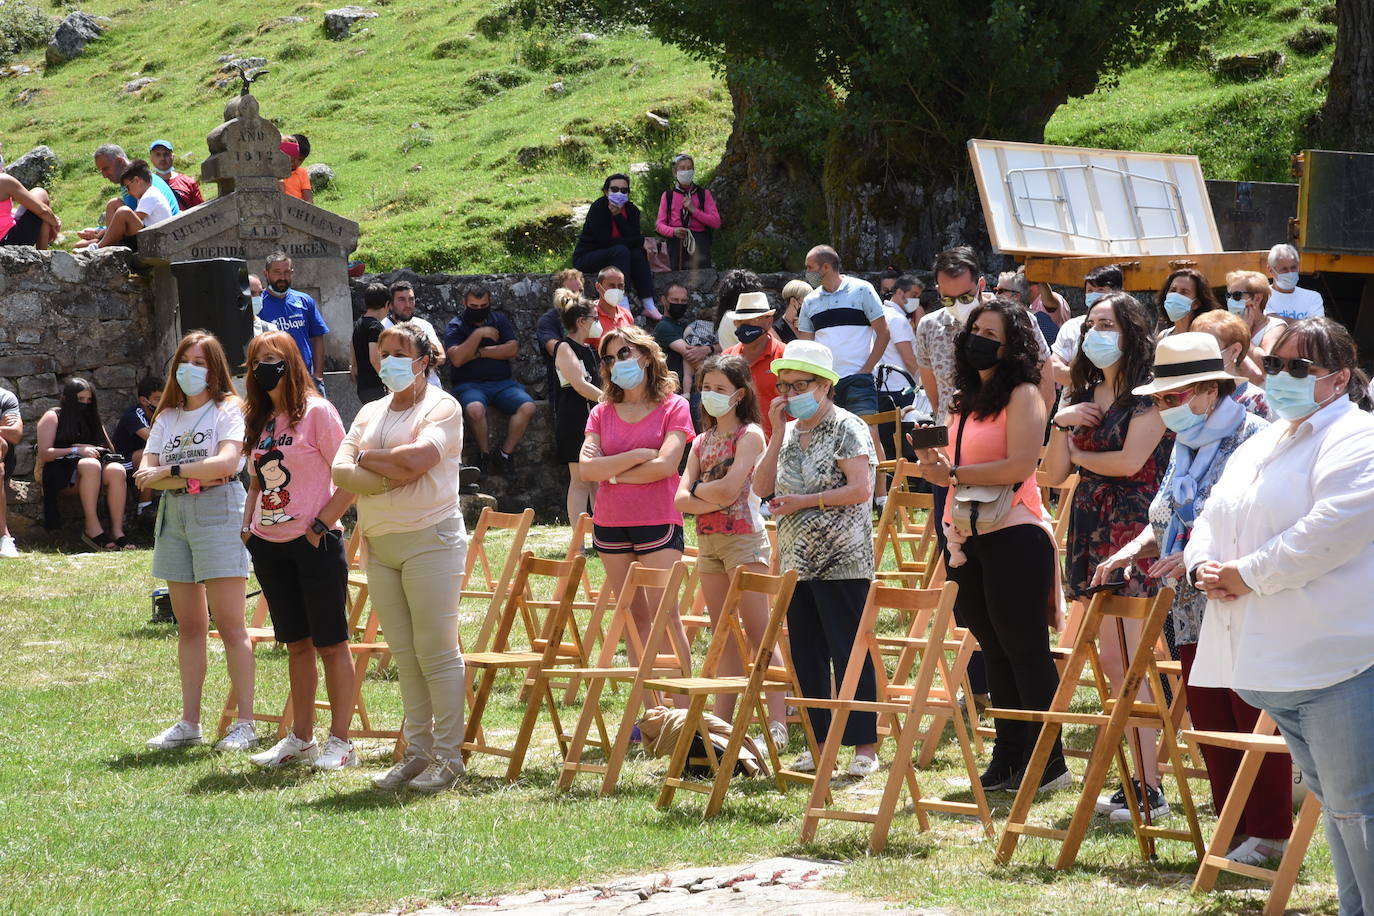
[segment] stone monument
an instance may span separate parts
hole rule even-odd
[[[154,267],[157,327],[163,331],[157,343],[160,357],[169,358],[183,330],[176,319],[177,285],[169,269],[171,262],[217,258],[238,258],[247,261],[249,271],[263,278],[265,257],[281,249],[293,259],[295,289],[314,297],[331,329],[327,339],[327,354],[336,365],[348,366],[353,315],[347,273],[347,257],[356,247],[359,231],[357,223],[281,192],[279,182],[291,172],[290,160],[279,148],[282,136],[274,124],[260,115],[258,101],[250,92],[249,80],[245,75],[242,93],[225,106],[225,121],[206,137],[211,156],[201,166],[201,182],[217,184],[220,195],[138,234],[140,260]]]

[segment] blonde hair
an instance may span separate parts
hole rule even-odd
[[[645,383],[646,399],[655,404],[660,403],[676,392],[678,385],[677,375],[668,369],[663,351],[652,337],[644,330],[636,326],[623,326],[606,332],[599,341],[598,354],[604,357],[609,349],[608,342],[617,339],[643,352],[649,359]],[[603,383],[602,402],[621,403],[624,399],[624,391],[611,380],[611,367],[603,362],[601,372]]]
[[[580,294],[572,290],[564,288],[557,288],[553,295],[553,306],[557,311],[561,315],[568,307],[582,300]]]
[[[781,292],[781,297],[785,305],[793,298],[803,300],[813,292],[813,288],[803,280],[795,279],[788,282],[783,288]]]
[[[1270,295],[1271,290],[1268,278],[1265,274],[1255,271],[1237,270],[1226,273],[1225,281],[1227,286],[1237,285],[1244,291],[1258,298],[1257,308],[1262,310]]]
[[[233,388],[227,357],[218,339],[212,333],[197,329],[186,334],[176,348],[171,361],[171,369],[158,406],[158,412],[183,407],[188,399],[176,379],[176,368],[184,361],[185,353],[198,344],[203,348],[207,368],[206,390],[215,403],[229,402],[234,403],[239,400]]]

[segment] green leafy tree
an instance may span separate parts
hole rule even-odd
[[[1191,8],[1230,0],[748,0],[590,0],[606,18],[642,25],[661,39],[720,67],[736,102],[733,135],[718,176],[735,218],[749,224],[735,229],[736,251],[761,255],[776,251],[795,261],[797,231],[822,232],[855,266],[925,262],[933,251],[958,241],[981,242],[981,223],[966,143],[975,137],[1041,142],[1047,120],[1066,99],[1091,92],[1103,77],[1186,32]],[[773,231],[778,244],[758,241]],[[798,199],[784,200],[786,185]]]

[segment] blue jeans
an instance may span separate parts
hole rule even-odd
[[[1359,674],[1327,688],[1298,691],[1236,690],[1242,699],[1273,717],[1309,789],[1322,801],[1325,809],[1325,828],[1338,887],[1340,916],[1359,916],[1374,912],[1374,666]]]
[[[840,379],[833,392],[834,403],[854,414],[864,416],[878,413],[878,399],[874,377],[871,373],[857,373]]]
[[[453,393],[464,407],[475,402],[487,406],[493,406],[506,415],[512,415],[525,404],[534,402],[522,384],[512,379],[461,382],[455,385]]]

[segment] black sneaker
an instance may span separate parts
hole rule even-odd
[[[1143,795],[1137,795],[1141,802],[1141,811],[1143,819],[1146,808],[1148,809],[1150,820],[1154,821],[1169,814],[1171,810],[1161,788],[1147,785],[1144,790]],[[1113,811],[1109,814],[1109,822],[1119,824],[1131,822],[1131,815],[1127,806],[1123,804],[1121,808]],[[1138,792],[1139,794],[1139,783],[1134,781]]]
[[[1070,787],[1073,785],[1073,777],[1062,757],[1051,761],[1042,774],[1037,794],[1042,794]]]
[[[1013,789],[1020,784],[1020,770],[1000,761],[998,761],[995,757],[980,777],[980,782],[985,792]]]
[[[484,476],[488,475],[492,469],[492,455],[488,453],[481,453],[476,458],[474,463],[481,475]]]
[[[1110,797],[1099,797],[1095,805],[1095,812],[1099,814],[1109,814],[1114,811],[1120,809],[1125,809],[1126,805],[1124,787],[1119,783],[1116,790]]]
[[[502,476],[509,476],[513,471],[513,457],[504,453],[499,451],[492,456],[493,471]]]

